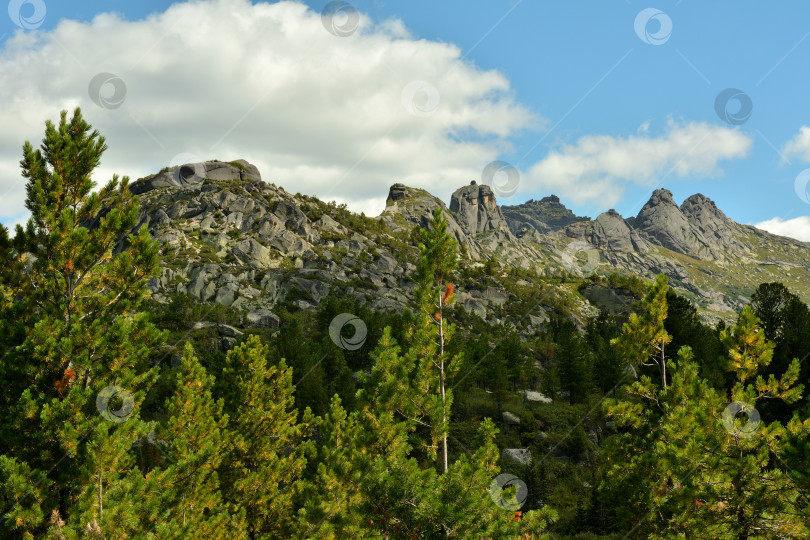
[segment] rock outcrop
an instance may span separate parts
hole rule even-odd
[[[450,211],[455,214],[458,223],[465,232],[472,235],[490,231],[508,232],[509,228],[501,210],[497,204],[494,194],[489,186],[472,183],[455,191],[452,195],[450,205]]]
[[[429,227],[435,208],[441,208],[448,225],[448,231],[473,260],[479,260],[481,256],[479,246],[469,238],[467,233],[458,222],[455,215],[449,211],[443,202],[426,191],[409,187],[397,182],[390,187],[385,209],[381,215],[382,219],[391,230],[409,232],[414,226]]]
[[[616,252],[648,252],[648,245],[635,230],[630,227],[622,217],[614,209],[610,210],[599,215],[595,221],[584,223],[577,223],[566,228],[566,235],[586,240],[599,249]]]
[[[666,189],[657,189],[635,218],[635,228],[652,242],[677,252],[700,259],[711,258],[711,254],[707,252],[711,247],[700,232],[694,229],[687,218],[673,200],[672,193]]]
[[[680,210],[692,226],[705,240],[710,246],[714,254],[719,258],[725,258],[726,251],[731,250],[742,253],[747,251],[746,246],[738,239],[742,229],[739,225],[728,218],[716,205],[712,200],[699,193],[689,197],[682,203]]]
[[[563,230],[568,226],[578,222],[587,222],[590,218],[577,216],[562,204],[557,196],[552,194],[537,201],[532,199],[523,204],[511,206],[502,206],[501,209],[510,229],[514,234],[519,235],[525,228],[532,229],[540,233],[545,233]]]
[[[177,188],[191,188],[198,187],[206,180],[222,180],[261,181],[261,175],[256,167],[244,160],[238,160],[231,162],[208,161],[204,162],[184,164],[165,169],[154,175],[134,181],[130,187],[130,191],[135,194],[140,194],[155,189],[170,187]]]
[[[442,209],[450,233],[460,245],[461,268],[475,268],[492,259],[497,262],[486,283],[474,282],[456,286],[456,303],[467,312],[495,323],[503,322],[511,304],[519,300],[521,288],[534,287],[531,276],[616,272],[651,278],[660,272],[669,275],[671,285],[694,298],[703,312],[728,319],[747,301],[745,295],[761,282],[791,280],[787,284],[810,296],[805,284],[810,283],[810,245],[733,222],[701,193],[687,198],[679,208],[668,190],[656,190],[636,218],[625,219],[612,209],[592,220],[576,216],[553,195],[515,206],[499,207],[489,186],[469,184],[454,192],[449,206],[425,190],[394,183],[390,189],[385,211],[375,221],[365,220],[311,197],[290,194],[281,187],[263,181],[255,166],[243,160],[226,163],[213,160],[174,167],[132,183],[129,188],[140,196],[141,213],[137,227],[145,223],[161,245],[162,273],[147,282],[155,300],[165,302],[175,293],[187,294],[200,301],[224,304],[244,313],[242,326],[275,329],[282,323],[273,310],[282,302],[287,310],[314,309],[329,293],[358,299],[374,309],[398,311],[413,304],[415,286],[413,279],[418,252],[410,233],[415,226],[429,227],[434,209]],[[529,316],[513,321],[526,337],[546,327],[550,311],[538,306]],[[572,304],[581,323],[605,294],[581,293]],[[517,289],[504,282],[515,279],[508,268],[523,268]],[[84,225],[94,227],[103,212]]]

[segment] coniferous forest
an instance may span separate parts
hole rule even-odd
[[[519,270],[468,266],[439,211],[405,240],[419,247],[419,259],[412,274],[417,302],[402,312],[375,312],[355,297],[330,294],[313,311],[279,307],[280,327],[240,331],[227,351],[215,345],[212,325],[234,325],[240,316],[230,307],[203,304],[179,293],[163,304],[152,300],[145,283],[159,274],[161,250],[144,226],[138,227],[139,201],[124,176],[97,187],[91,177],[108,145],[77,110],[47,124],[41,146],[24,143],[20,167],[26,183],[28,222],[12,231],[0,227],[0,538],[94,539],[145,538],[703,538],[762,539],[810,537],[810,364],[810,308],[781,282],[761,283],[734,321],[707,326],[690,300],[672,291],[664,274],[651,283],[632,276],[548,277],[575,289],[589,280],[624,290],[627,305],[579,321],[560,307],[535,339],[525,340],[507,324],[493,326],[461,309],[453,300],[458,284],[504,272],[507,280],[530,280]],[[523,293],[547,286],[535,276]],[[536,391],[547,399],[527,399]]]

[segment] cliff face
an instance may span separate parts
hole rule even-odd
[[[476,234],[491,231],[510,232],[500,207],[496,203],[495,196],[490,187],[486,185],[478,185],[473,182],[471,185],[460,188],[453,193],[451,198],[450,211],[455,214],[457,220],[466,234]]]
[[[538,277],[566,272],[579,274],[616,272],[651,277],[660,272],[669,275],[671,285],[691,297],[707,317],[730,317],[759,283],[780,280],[807,298],[810,294],[810,245],[733,222],[709,199],[697,193],[677,206],[668,190],[656,190],[635,218],[625,219],[612,209],[592,220],[576,216],[553,196],[515,206],[500,207],[489,186],[472,184],[454,191],[449,206],[426,191],[399,184],[391,186],[385,211],[377,218],[363,218],[312,197],[291,195],[282,188],[262,181],[259,170],[243,160],[232,162],[207,161],[168,169],[133,183],[130,189],[141,196],[141,221],[163,245],[163,274],[148,283],[157,301],[166,301],[171,293],[186,293],[201,301],[221,303],[244,311],[249,324],[271,326],[278,321],[272,313],[278,303],[294,298],[297,309],[311,309],[332,291],[356,297],[376,309],[401,309],[412,304],[417,250],[410,236],[414,226],[428,226],[434,210],[440,207],[461,250],[461,266],[476,266],[494,258],[501,266],[523,267]],[[458,288],[459,303],[471,312],[487,318],[510,297],[504,287]],[[542,324],[542,318],[533,317],[533,324]]]

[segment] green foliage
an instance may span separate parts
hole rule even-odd
[[[298,481],[306,463],[304,452],[310,445],[302,444],[310,434],[314,420],[309,409],[304,411],[300,422],[294,404],[293,374],[282,359],[277,366],[268,366],[267,359],[270,350],[255,336],[250,336],[246,342],[228,352],[223,372],[221,392],[225,399],[225,411],[230,418],[227,433],[230,450],[223,459],[222,472],[223,495],[228,501],[246,510],[248,531],[251,535],[283,537],[292,529],[294,513],[293,500],[303,487]]]
[[[810,363],[807,358],[810,353],[810,308],[784,286],[780,283],[764,283],[759,286],[752,296],[751,306],[760,321],[766,337],[775,342],[772,363],[759,372],[764,376],[774,375],[779,376],[787,370],[794,358],[798,358],[801,364],[799,381],[806,386],[810,383]],[[776,403],[764,407],[766,413],[777,416],[783,422],[790,418],[795,411],[809,402],[806,395],[803,400],[794,406],[787,406]]]
[[[621,337],[613,339],[611,343],[617,346],[621,355],[634,369],[643,366],[655,365],[658,369],[662,387],[666,389],[667,385],[666,364],[666,345],[670,343],[671,337],[665,328],[664,323],[667,317],[667,277],[661,273],[650,288],[642,303],[642,312],[640,316],[634,313],[630,315],[628,322],[623,325],[623,331]]]
[[[791,424],[792,442],[784,427],[778,421],[757,423],[752,416],[736,417],[739,410],[753,414],[762,399],[779,399],[791,404],[799,398],[801,387],[794,386],[800,372],[796,361],[780,380],[772,376],[767,380],[756,373],[771,362],[773,343],[767,342],[751,307],[745,307],[734,327],[720,335],[728,350],[726,369],[736,374],[737,382],[728,394],[728,400],[701,378],[690,347],[681,348],[678,362],[671,362],[672,385],[666,390],[654,386],[647,375],[627,387],[625,399],[608,400],[607,413],[628,430],[612,440],[607,456],[612,461],[601,489],[604,505],[614,508],[614,525],[631,533],[660,537],[669,536],[727,538],[803,538],[810,532],[807,528],[810,509],[801,499],[801,492],[786,470],[783,455],[795,455],[794,447],[806,445],[807,434],[800,435],[801,423],[796,417]]]
[[[226,354],[218,325],[241,326],[239,311],[174,294],[167,305],[149,301],[144,282],[159,272],[158,250],[143,227],[137,230],[138,201],[117,177],[95,194],[90,177],[107,145],[76,111],[70,121],[64,112],[58,126],[48,123],[40,151],[26,143],[21,161],[32,219],[13,236],[0,227],[0,538],[549,538],[806,538],[809,534],[810,411],[802,397],[810,321],[808,307],[780,283],[761,284],[733,326],[706,327],[689,301],[669,291],[662,275],[648,289],[634,276],[539,278],[532,270],[499,267],[495,258],[483,266],[458,265],[457,247],[440,212],[409,238],[393,238],[379,221],[308,197],[305,211],[311,220],[327,214],[386,248],[404,253],[416,263],[416,312],[377,313],[336,285],[315,311],[297,309],[295,292],[274,308],[283,321],[280,330],[248,328]],[[532,464],[503,463],[504,472],[515,473],[529,487],[521,516],[496,504],[500,448],[529,448]],[[495,286],[509,291],[510,301],[492,312],[502,323],[485,322],[453,304],[453,285],[469,290]],[[582,294],[604,291],[642,300],[586,320],[584,334],[568,314]],[[330,336],[330,324],[342,313],[355,314],[367,327],[366,342],[358,349],[344,348]],[[546,330],[531,336],[524,321],[541,306],[550,316]],[[554,403],[524,402],[522,390],[539,387]],[[503,410],[518,415],[520,423],[497,430]],[[201,320],[217,324],[191,330]],[[632,367],[638,377],[624,386]]]
[[[148,364],[149,352],[161,344],[163,336],[138,309],[148,294],[144,282],[158,271],[157,248],[144,227],[133,233],[138,214],[137,202],[128,189],[128,178],[114,178],[94,194],[91,175],[106,147],[104,139],[85,122],[78,108],[69,121],[63,111],[58,126],[48,121],[40,150],[26,142],[23,148],[22,174],[28,180],[26,206],[32,213],[25,227],[18,226],[13,240],[0,233],[4,263],[0,309],[0,383],[4,388],[0,402],[0,454],[3,462],[1,483],[7,486],[0,505],[12,508],[0,524],[0,536],[11,538],[44,533],[47,528],[77,531],[102,527],[113,535],[131,530],[127,497],[140,489],[142,480],[131,474],[135,463],[129,450],[151,427],[140,419],[137,411],[156,375]],[[103,388],[118,387],[135,409],[117,424],[99,415],[96,400]],[[24,478],[38,481],[28,486],[11,480]],[[129,249],[116,253],[115,248],[125,241]]]
[[[700,375],[717,389],[725,388],[731,381],[730,377],[726,374],[720,359],[725,355],[725,349],[719,338],[719,333],[703,324],[693,303],[684,297],[677,294],[673,291],[669,290],[666,297],[667,305],[667,317],[665,321],[665,329],[672,338],[666,353],[668,359],[675,359],[680,348],[684,346],[690,346],[696,359],[700,366]]]
[[[555,353],[561,388],[568,393],[570,403],[580,403],[585,401],[592,387],[592,359],[587,345],[574,324],[569,318],[556,325],[554,340],[556,344]]]

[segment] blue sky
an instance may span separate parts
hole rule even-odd
[[[110,150],[102,172],[144,176],[179,156],[227,159],[242,157],[258,164],[264,177],[287,188],[345,202],[352,208],[378,214],[388,186],[397,180],[424,187],[447,201],[452,190],[477,177],[485,164],[496,159],[511,163],[520,173],[519,186],[513,196],[503,187],[498,202],[510,205],[556,192],[575,212],[593,217],[612,206],[625,216],[635,215],[656,186],[671,189],[677,202],[698,191],[713,199],[731,218],[744,223],[761,223],[775,232],[810,240],[810,206],[801,173],[810,166],[810,127],[810,2],[788,1],[773,5],[752,1],[672,1],[649,4],[636,1],[540,2],[530,0],[487,3],[357,0],[350,4],[362,16],[357,28],[345,37],[330,35],[319,21],[326,2],[264,6],[244,0],[222,0],[190,3],[106,0],[71,3],[44,0],[45,16],[40,25],[33,2],[21,6],[23,30],[9,17],[0,17],[0,68],[7,68],[0,89],[21,111],[7,113],[0,145],[0,218],[6,225],[24,218],[17,165],[23,139],[40,140],[43,121],[60,109],[81,105],[88,119],[107,136]],[[88,73],[119,75],[128,89],[122,107],[100,107],[87,97]],[[730,124],[717,115],[715,99],[725,88],[739,89],[752,103],[751,117]],[[407,94],[407,80],[427,82],[427,93]],[[415,99],[416,109],[392,110],[407,97]],[[731,100],[726,110],[733,117],[740,103]],[[118,12],[118,18],[93,18],[107,12]],[[644,25],[644,12],[655,16]],[[33,76],[22,69],[35,65]]]

